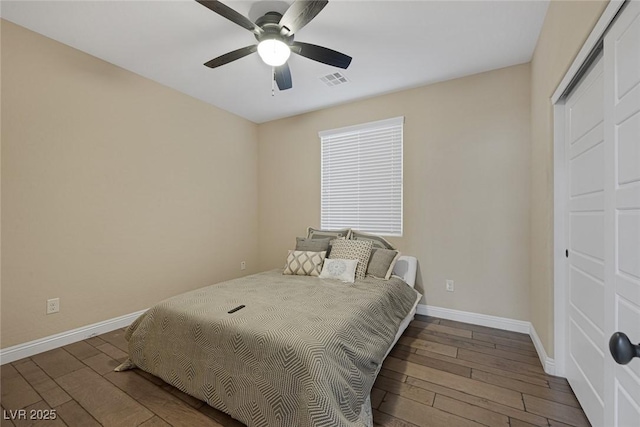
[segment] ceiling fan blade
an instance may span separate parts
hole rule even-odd
[[[279,21],[279,24],[282,28],[280,33],[284,36],[289,36],[296,32],[305,26],[325,7],[329,0],[296,0],[287,10]]]
[[[257,35],[261,35],[264,31],[243,15],[226,5],[216,0],[196,0],[197,2],[225,18],[248,30],[253,32]]]
[[[281,66],[275,68],[275,79],[278,86],[279,90],[286,90],[292,88],[292,82],[290,69],[287,63],[286,63]]]
[[[344,69],[347,69],[351,63],[352,57],[331,49],[316,45],[300,42],[293,42],[291,46],[291,51],[300,55],[319,62]]]
[[[215,68],[226,64],[241,58],[257,51],[257,45],[251,45],[227,53],[211,60],[205,63],[204,65],[210,68]]]

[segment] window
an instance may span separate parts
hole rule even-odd
[[[404,116],[390,119],[320,132],[321,146],[321,228],[328,229],[352,228],[361,231],[383,235],[402,236],[403,136],[403,128]]]

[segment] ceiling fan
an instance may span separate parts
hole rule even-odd
[[[348,68],[353,58],[337,51],[317,45],[294,41],[294,34],[309,23],[327,4],[329,0],[295,0],[283,15],[277,12],[269,12],[257,19],[255,23],[233,9],[217,0],[195,0],[199,3],[216,13],[253,33],[259,44],[248,46],[232,51],[206,62],[205,66],[215,68],[246,56],[257,51],[264,62],[274,68],[274,79],[280,91],[292,88],[291,73],[287,61],[291,52],[319,62],[344,69]]]

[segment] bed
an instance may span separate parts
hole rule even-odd
[[[127,329],[126,338],[129,342],[129,359],[116,370],[139,368],[161,378],[181,390],[228,414],[249,426],[290,427],[339,427],[372,426],[370,392],[383,361],[413,318],[421,295],[414,290],[417,262],[414,257],[401,256],[393,268],[394,275],[388,280],[367,277],[350,284],[316,277],[283,275],[281,270],[274,270],[239,278],[189,292],[166,300],[149,309]],[[227,312],[241,305],[245,307],[232,313]]]

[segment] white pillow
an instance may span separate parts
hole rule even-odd
[[[338,259],[325,259],[320,276],[320,278],[335,279],[345,282],[354,283],[355,279],[356,269],[358,264],[358,260]]]

